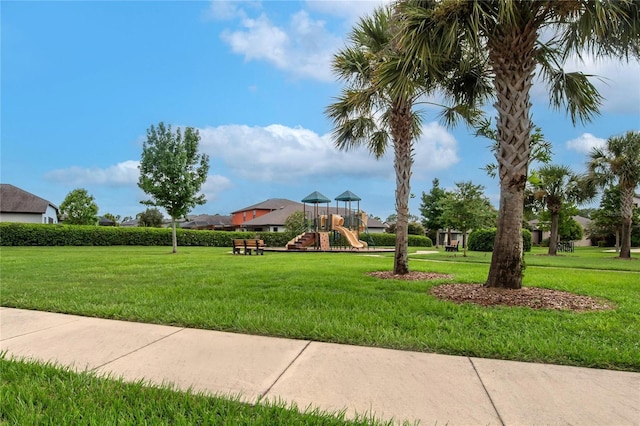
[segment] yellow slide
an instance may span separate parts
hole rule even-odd
[[[357,234],[344,227],[340,226],[334,226],[333,229],[337,231],[346,238],[350,245],[355,248],[362,248],[367,247],[367,243],[363,241],[358,239]]]

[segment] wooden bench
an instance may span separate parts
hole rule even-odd
[[[233,239],[233,255],[238,254],[251,255],[253,250],[257,255],[264,255],[264,241],[256,239]]]
[[[445,245],[445,251],[448,252],[458,252],[459,250],[458,245],[459,247],[459,241],[455,240],[457,241],[453,241],[450,245]]]

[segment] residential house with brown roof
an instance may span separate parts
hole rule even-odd
[[[0,222],[40,223],[47,224],[51,224],[58,223],[58,207],[49,201],[21,189],[10,184],[0,184]]]
[[[238,229],[259,232],[281,232],[285,231],[285,222],[288,217],[295,212],[305,210],[304,204],[286,199],[269,199],[260,203],[232,212],[232,224]],[[377,219],[369,218],[367,226],[370,233],[382,233],[385,229],[385,225]],[[318,210],[319,214],[345,214],[343,208],[331,207],[327,207],[323,204]],[[307,205],[306,211],[309,218],[313,208]]]

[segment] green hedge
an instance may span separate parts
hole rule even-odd
[[[124,245],[159,246],[167,246],[171,244],[171,228],[117,227],[88,226],[55,224],[0,223],[0,246],[101,246]],[[259,238],[264,240],[267,247],[284,247],[291,238],[288,234],[276,232],[257,233],[251,232],[201,231],[177,229],[178,246],[198,246],[231,247],[233,239]],[[361,234],[360,238],[374,246],[395,246],[395,234]],[[409,235],[409,246],[428,247],[433,246],[431,241],[428,237]]]
[[[365,241],[371,246],[380,247],[394,247],[395,245],[396,235],[387,233],[371,233],[369,234],[361,233],[359,237],[360,240]],[[413,235],[408,235],[408,245],[412,247],[432,247],[433,245],[431,239],[425,236]]]
[[[496,234],[496,228],[492,228],[490,229],[481,229],[475,230],[469,235],[467,244],[469,250],[475,251],[492,252]],[[528,252],[531,251],[532,241],[532,235],[530,231],[524,228],[522,231],[524,251]]]
[[[171,246],[171,228],[119,227],[86,226],[78,225],[66,225],[62,224],[52,225],[12,223],[0,223],[0,246],[101,246],[124,245],[159,246]],[[209,232],[177,229],[178,246],[207,246],[230,247],[234,238],[253,238],[256,233],[248,232]]]

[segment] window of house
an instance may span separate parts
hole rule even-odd
[[[278,227],[273,227],[273,232],[278,232]]]
[[[243,212],[243,221],[246,221],[246,212]]]
[[[256,210],[253,210],[253,217],[255,220],[256,216]]]

